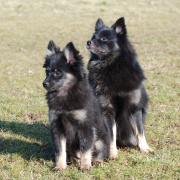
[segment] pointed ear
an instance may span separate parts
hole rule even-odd
[[[71,42],[69,42],[64,49],[64,54],[66,58],[68,64],[72,64],[70,65],[74,64],[75,60],[76,62],[75,58],[77,51],[75,48],[73,43]]]
[[[120,35],[126,34],[126,28],[125,21],[124,17],[122,17],[118,19],[114,25],[112,25],[112,26],[117,34]]]
[[[95,31],[98,29],[105,27],[105,25],[102,19],[101,18],[97,18],[99,19],[96,21],[95,27]]]
[[[49,41],[46,51],[46,55],[49,56],[50,56],[57,53],[59,50],[60,52],[60,48],[56,46],[56,45],[52,40],[50,41]]]

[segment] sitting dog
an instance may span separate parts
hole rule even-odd
[[[95,98],[86,78],[86,74],[83,66],[82,57],[71,42],[67,44],[63,51],[60,51],[60,48],[56,46],[54,42],[50,41],[47,48],[47,52],[44,65],[43,67],[46,68],[46,78],[43,82],[43,85],[47,92],[46,96],[49,109],[49,119],[52,138],[53,146],[55,154],[55,170],[64,170],[67,166],[67,157],[74,158],[80,158],[80,170],[89,170],[92,163],[101,164],[103,159],[109,157],[109,151],[110,137],[107,130],[107,126],[102,118],[101,112],[96,98]]]
[[[102,109],[104,113],[104,117],[109,125],[111,133],[110,154],[111,158],[117,158],[117,146],[138,146],[141,151],[148,153],[153,151],[147,144],[144,131],[144,123],[146,116],[148,105],[148,97],[143,82],[145,79],[144,73],[137,60],[136,53],[127,36],[127,31],[124,18],[122,17],[117,20],[111,27],[106,26],[100,17],[95,24],[95,31],[91,40],[87,41],[87,48],[91,53],[91,57],[88,64],[89,76],[89,82],[93,89],[95,94],[99,100]]]

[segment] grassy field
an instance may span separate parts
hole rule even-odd
[[[32,179],[38,180],[55,179],[83,179],[87,180],[96,179],[124,180],[147,179],[180,179],[180,126],[179,122],[180,82],[180,23],[179,19],[180,15],[180,0],[165,1],[161,0],[156,1],[148,0],[128,0],[124,1],[114,0],[110,1],[106,0],[95,1],[95,0],[60,1],[56,0],[41,0],[37,1],[33,0],[7,0],[0,2],[1,9],[0,14],[0,118],[0,179],[5,180],[16,179],[23,179],[27,180]],[[146,134],[148,143],[155,151],[155,155],[151,155],[143,154],[136,149],[119,149],[119,156],[117,160],[105,162],[103,168],[97,167],[93,167],[90,172],[80,172],[76,164],[69,166],[69,168],[63,172],[52,172],[53,167],[51,143],[49,135],[49,128],[47,114],[47,105],[45,99],[45,91],[42,86],[42,82],[46,76],[42,67],[44,61],[46,46],[51,39],[63,48],[69,41],[73,41],[83,56],[86,65],[89,58],[89,54],[85,46],[87,41],[91,37],[97,18],[101,17],[107,25],[111,25],[121,16],[125,17],[127,28],[129,33],[129,37],[138,53],[139,60],[145,72],[147,79],[145,83],[150,99],[149,113],[146,124]]]

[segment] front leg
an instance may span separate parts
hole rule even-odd
[[[92,154],[92,149],[87,149],[89,150],[82,150],[81,153],[80,165],[81,163],[80,168],[82,171],[83,171],[92,169],[91,168]]]
[[[110,123],[111,132],[112,136],[111,134],[110,149],[110,157],[108,158],[112,159],[116,159],[118,155],[118,152],[116,143],[117,131],[116,123],[113,119],[111,125]]]
[[[112,159],[116,159],[118,156],[117,143],[116,145],[117,135],[117,126],[115,121],[115,117],[113,113],[109,111],[104,111],[103,113],[103,117],[107,126],[108,131],[110,138],[110,145],[109,158]]]
[[[51,120],[50,127],[51,125],[51,132],[53,147],[55,154],[55,166],[54,170],[56,171],[60,171],[66,169],[66,143],[65,132],[63,126],[63,125],[60,119],[56,118],[56,119]]]
[[[110,147],[109,158],[112,159],[116,159],[118,156],[117,143],[116,145],[117,135],[117,127],[115,117],[115,109],[111,101],[110,97],[104,95],[100,95],[98,96],[99,98],[102,110],[102,115],[105,121],[105,123],[107,126],[108,131],[110,138]]]
[[[91,166],[92,156],[92,152],[95,139],[95,130],[94,128],[83,125],[82,126],[79,131],[80,150],[81,153],[80,162],[81,163],[80,168],[82,171],[86,170],[90,170]]]

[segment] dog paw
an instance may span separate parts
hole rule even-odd
[[[109,160],[110,159],[112,160],[117,159],[118,156],[116,155],[113,155],[109,156]]]
[[[110,159],[112,160],[117,158],[118,156],[118,150],[115,142],[111,142],[110,145],[109,158]]]
[[[66,166],[62,167],[64,166],[57,166],[52,170],[57,171],[62,171],[66,169]]]
[[[103,167],[103,160],[99,159],[96,159],[92,161],[92,164],[96,166]]]
[[[80,166],[81,171],[89,171],[91,169],[91,165],[89,164],[85,164]]]
[[[117,158],[118,157],[118,153],[117,149],[115,150],[110,152],[109,159],[113,160]]]
[[[154,154],[154,150],[149,147],[145,148],[141,148],[140,151],[144,153],[149,153]]]

